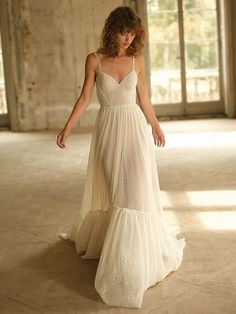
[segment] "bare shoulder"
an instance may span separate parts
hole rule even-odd
[[[137,55],[135,59],[136,59],[136,68],[138,73],[139,73],[144,70],[145,62],[143,54],[138,54],[140,55]]]
[[[97,60],[95,55],[94,52],[92,52],[88,54],[86,58],[86,67],[89,71],[93,71],[96,72],[97,64]]]
[[[92,52],[88,54],[86,58],[86,63],[88,63],[90,65],[95,65],[96,63],[96,57],[94,53],[95,52]]]

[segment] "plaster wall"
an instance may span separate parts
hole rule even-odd
[[[100,35],[105,19],[113,8],[124,3],[120,0],[99,1],[91,0],[70,0],[66,1],[62,0],[6,0],[8,36],[10,51],[6,57],[11,67],[15,97],[9,104],[10,109],[14,106],[16,110],[10,110],[11,130],[19,131],[53,129],[63,127],[81,91],[84,78],[84,64],[87,54],[96,49],[99,43]],[[86,111],[75,126],[86,126],[93,125],[98,104],[95,89],[93,98]]]

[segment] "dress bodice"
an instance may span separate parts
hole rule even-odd
[[[101,106],[114,106],[136,104],[136,92],[137,78],[137,74],[134,68],[134,64],[135,56],[132,57],[132,69],[124,76],[120,82],[116,80],[111,76],[103,71],[102,70],[98,55],[94,53],[97,59],[99,71],[96,77],[96,89],[99,102]]]

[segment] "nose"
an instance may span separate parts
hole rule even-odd
[[[128,41],[129,41],[131,35],[128,33],[127,33],[125,38],[127,42]]]

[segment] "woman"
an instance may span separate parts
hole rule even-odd
[[[84,258],[99,259],[95,280],[95,287],[105,303],[110,305],[141,308],[144,293],[146,289],[160,281],[172,271],[177,270],[181,263],[186,238],[177,239],[170,229],[164,217],[160,197],[160,191],[155,152],[155,144],[160,147],[165,146],[165,137],[156,117],[149,97],[145,77],[144,59],[142,53],[145,33],[143,25],[139,17],[130,7],[122,6],[112,11],[106,20],[101,37],[101,45],[97,51],[89,54],[86,59],[85,70],[85,78],[82,91],[64,128],[57,138],[58,147],[65,148],[65,142],[74,123],[79,119],[89,103],[95,83],[100,106],[96,120],[91,142],[85,186],[80,209],[71,229],[68,233],[60,233],[61,238],[73,240],[78,253]],[[138,96],[140,105],[136,105],[136,95]]]

